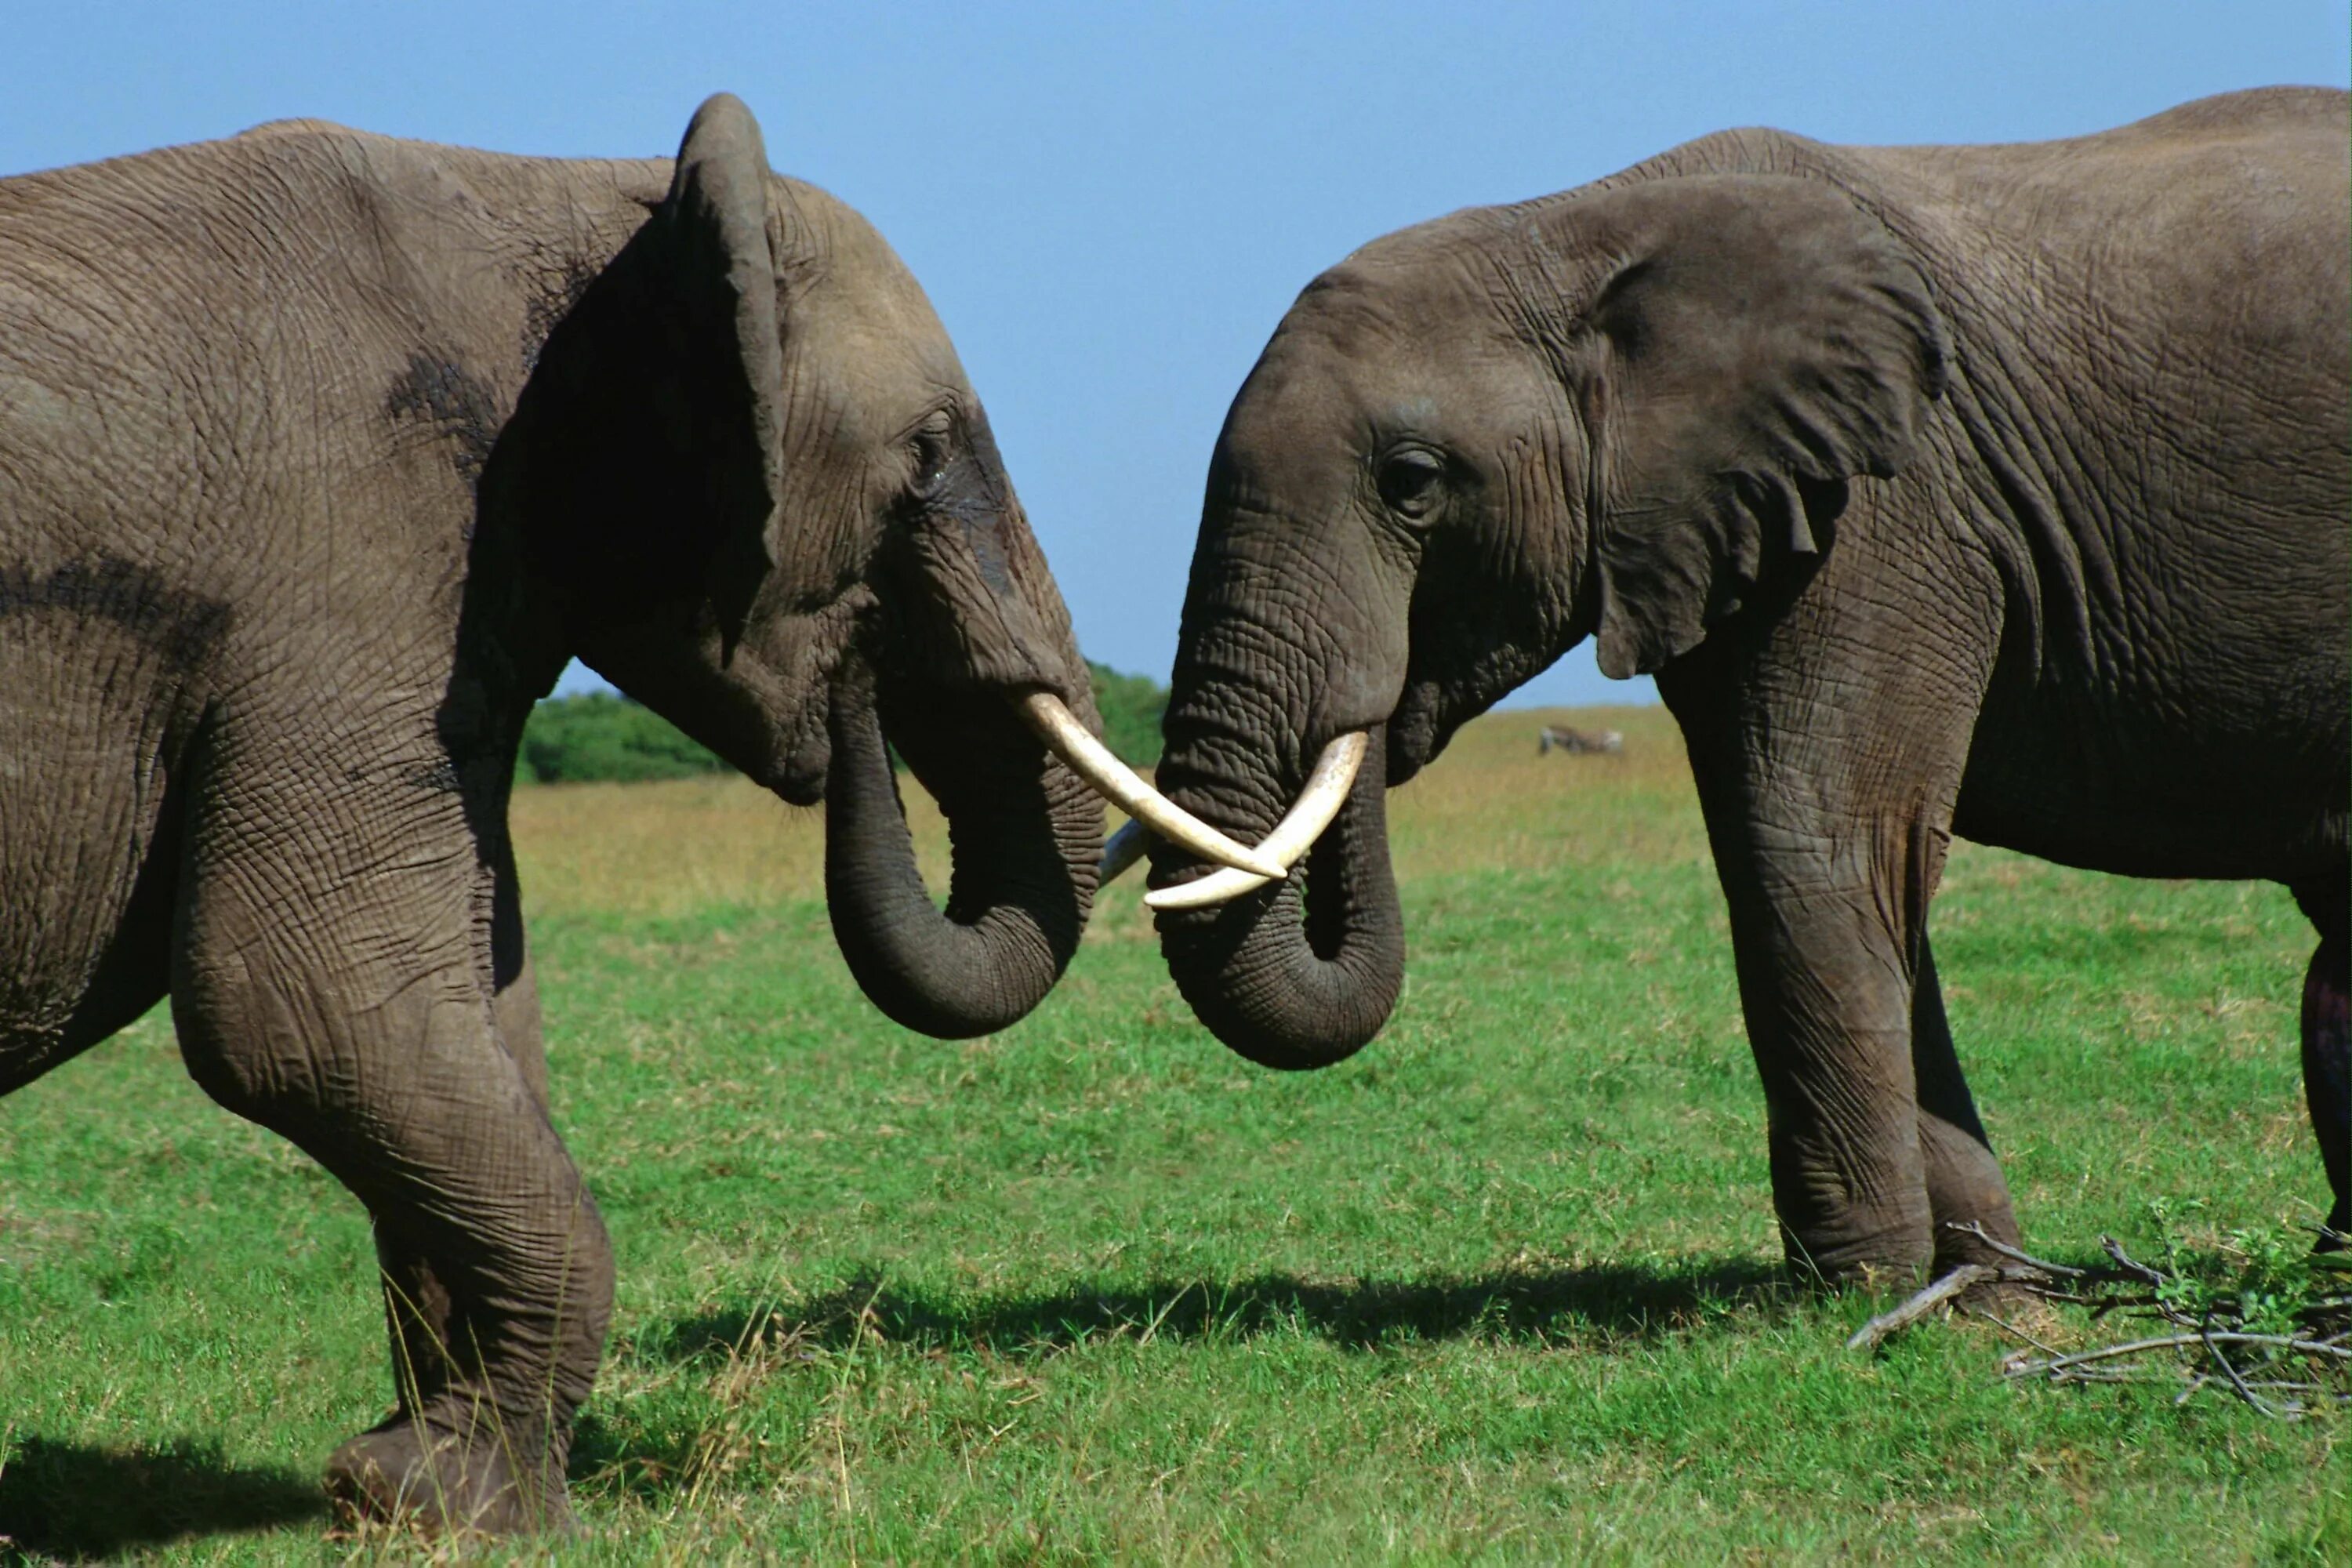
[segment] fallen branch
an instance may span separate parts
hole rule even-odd
[[[2003,1377],[2063,1384],[2157,1383],[2182,1386],[2174,1403],[2182,1403],[2208,1385],[2225,1388],[2249,1407],[2270,1418],[2297,1419],[2321,1405],[2352,1405],[2352,1298],[2336,1289],[2305,1288],[2298,1300],[2280,1316],[2280,1275],[2243,1276],[2231,1284],[2173,1275],[2133,1258],[2113,1237],[2099,1237],[2106,1263],[2080,1268],[2042,1259],[1988,1235],[1979,1224],[1948,1226],[2004,1261],[1961,1264],[1894,1308],[1869,1320],[1846,1341],[1849,1350],[1869,1352],[1946,1307],[1971,1312],[2040,1354],[2014,1352],[2002,1363]],[[2093,1322],[2114,1316],[2151,1320],[2176,1331],[2098,1348],[2065,1353],[2018,1326],[1961,1300],[1973,1288],[1994,1283],[2016,1287],[2053,1303],[2087,1308]],[[2250,1321],[2252,1302],[2266,1302],[2261,1321]]]
[[[2286,1411],[2273,1405],[2252,1391],[2244,1378],[2221,1350],[2218,1337],[2210,1331],[2209,1311],[2207,1323],[2200,1325],[2200,1342],[2210,1359],[2220,1367],[2235,1393],[2260,1414],[2274,1416],[2290,1413],[2300,1413],[2301,1405],[2292,1406]]]
[[[1957,1233],[1972,1237],[1982,1246],[2021,1265],[2052,1276],[2073,1278],[2083,1278],[2089,1271],[2036,1258],[1997,1239],[1985,1231],[1980,1223],[1973,1222],[1948,1222],[1946,1228]]]
[[[1873,1350],[1891,1336],[1924,1318],[1975,1285],[2002,1279],[2007,1271],[2001,1267],[1980,1264],[1963,1264],[1923,1289],[1897,1307],[1871,1319],[1845,1342],[1849,1351]]]
[[[2352,1363],[2352,1350],[2292,1336],[2229,1331],[2210,1331],[2153,1337],[2104,1348],[2056,1356],[2045,1363],[2032,1363],[2036,1369],[2065,1367],[2149,1350],[2180,1348],[2213,1343],[2259,1345],[2300,1353],[2323,1355]],[[2022,1364],[2011,1375],[2022,1375],[2029,1366]]]
[[[2100,1239],[2103,1249],[2127,1273],[2150,1285],[2160,1288],[2169,1282],[2168,1277],[2159,1271],[2137,1263],[2127,1256],[2117,1242],[2109,1237],[2102,1236]]]

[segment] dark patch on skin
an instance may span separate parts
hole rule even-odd
[[[173,668],[186,671],[201,663],[226,632],[232,614],[228,605],[179,590],[142,565],[103,556],[94,563],[68,563],[37,578],[27,566],[0,566],[0,616],[24,611],[59,610],[82,619],[101,619],[119,626],[161,655]]]
[[[937,476],[925,500],[930,510],[957,522],[984,584],[999,595],[1012,595],[1014,588],[1002,531],[1011,504],[1002,482],[1002,459],[985,422],[972,420],[942,472]]]
[[[411,768],[404,776],[404,782],[412,786],[436,793],[455,793],[463,790],[465,785],[457,764],[446,757],[437,762]],[[366,766],[352,766],[344,769],[342,775],[347,784],[362,784],[374,775],[375,770]]]
[[[452,466],[471,490],[478,483],[502,424],[496,398],[488,386],[461,365],[413,351],[403,373],[391,385],[384,403],[385,413],[395,421],[419,424],[453,443]]]

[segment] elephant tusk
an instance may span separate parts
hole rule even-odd
[[[1148,850],[1150,836],[1139,821],[1130,820],[1117,831],[1105,844],[1098,869],[1097,887],[1106,887],[1137,863]]]
[[[1334,819],[1347,799],[1369,745],[1369,733],[1359,731],[1337,738],[1326,746],[1296,804],[1257,847],[1260,853],[1288,868],[1303,857]],[[1194,909],[1223,903],[1265,884],[1270,879],[1230,868],[1174,887],[1148,892],[1144,901],[1154,910]]]
[[[1024,721],[1058,758],[1101,795],[1160,837],[1252,878],[1251,886],[1286,877],[1286,867],[1265,854],[1245,847],[1166,799],[1100,743],[1057,698],[1045,691],[1033,691],[1014,700]]]

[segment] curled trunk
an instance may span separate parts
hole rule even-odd
[[[943,1038],[970,1037],[1006,1027],[1030,1011],[1053,986],[1075,951],[1090,909],[1101,842],[1101,811],[1093,794],[1025,731],[1004,703],[982,692],[924,701],[905,691],[877,693],[871,673],[853,667],[836,683],[832,704],[825,860],[828,904],[838,945],[863,990],[884,1013],[908,1028]],[[933,901],[920,877],[884,736],[888,735],[948,818],[952,853],[951,885],[944,913]]]
[[[1317,1068],[1346,1058],[1374,1037],[1389,1017],[1402,989],[1404,956],[1403,931],[1386,838],[1384,734],[1372,731],[1370,762],[1358,772],[1345,805],[1291,879],[1210,909],[1163,912],[1157,918],[1164,952],[1178,987],[1202,1021],[1226,1045],[1262,1066],[1288,1070]],[[1213,803],[1234,792],[1189,790],[1179,784],[1170,792],[1181,803],[1249,843],[1261,839],[1274,820],[1234,822]],[[1249,795],[1279,802],[1281,789],[1247,790]],[[1163,770],[1163,781],[1182,774],[1181,763]]]

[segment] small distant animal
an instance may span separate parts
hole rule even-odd
[[[1622,751],[1623,736],[1614,730],[1586,731],[1565,726],[1545,726],[1539,730],[1539,755],[1557,749],[1571,753],[1617,753]]]

